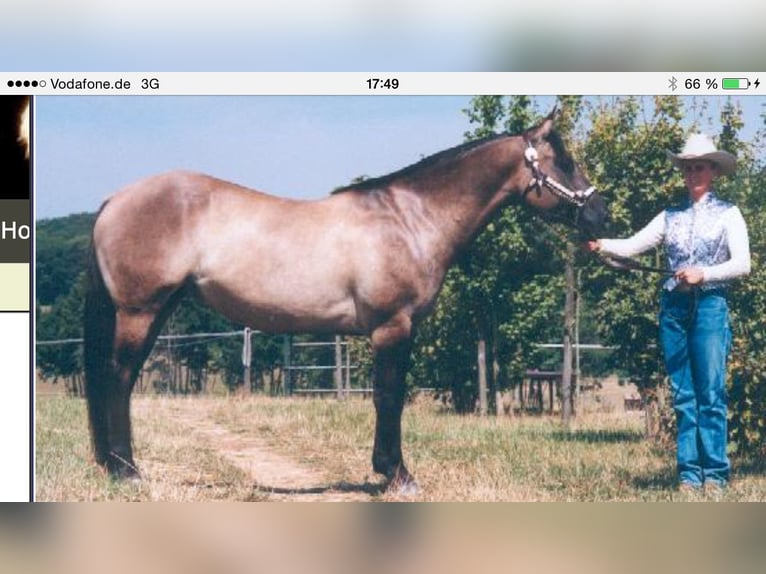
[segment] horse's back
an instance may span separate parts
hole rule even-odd
[[[417,269],[420,264],[406,225],[401,225],[401,212],[388,201],[375,200],[375,194],[347,192],[312,201],[279,198],[198,173],[170,172],[141,180],[115,193],[104,206],[93,231],[99,266],[114,302],[119,307],[141,311],[161,308],[178,289],[187,284],[212,307],[232,319],[266,330],[285,331],[290,330],[348,332],[363,331],[401,307],[432,297],[442,274]]]
[[[346,202],[345,198],[329,198],[317,201],[301,201],[276,197],[203,174],[183,171],[173,171],[140,180],[116,192],[103,206],[94,229],[94,239],[99,265],[116,305],[138,308],[163,304],[166,296],[185,283],[193,283],[204,298],[217,290],[225,290],[227,299],[243,292],[249,298],[256,289],[282,295],[285,283],[300,283],[301,271],[294,266],[296,259],[309,260],[309,276],[302,284],[302,290],[317,290],[316,285],[328,285],[327,275],[338,276],[337,270],[328,271],[328,252],[338,253],[340,240],[339,228],[331,223],[344,221],[338,214],[337,204]],[[235,313],[209,301],[230,316]],[[316,273],[320,267],[326,271],[326,275]],[[264,277],[271,279],[263,286]]]

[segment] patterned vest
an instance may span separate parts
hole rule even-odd
[[[719,264],[728,260],[730,255],[726,233],[721,221],[721,215],[727,210],[733,207],[731,203],[721,200],[711,191],[695,204],[688,200],[678,207],[667,209],[665,217],[665,234],[664,243],[669,270],[673,271],[692,266],[705,267]],[[704,290],[725,288],[729,282],[718,281],[705,283],[700,287]],[[663,284],[664,289],[673,290],[679,282],[672,277]]]

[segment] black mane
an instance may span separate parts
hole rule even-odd
[[[570,175],[574,172],[575,164],[573,158],[566,148],[562,138],[558,132],[555,129],[550,131],[546,139],[549,145],[553,148],[555,155],[555,162],[562,172]]]
[[[332,194],[353,190],[368,191],[385,187],[393,181],[408,176],[417,171],[451,161],[481,146],[509,136],[512,134],[502,133],[488,136],[480,139],[468,141],[453,147],[436,153],[408,166],[386,175],[366,179],[360,182],[343,186],[335,189]]]

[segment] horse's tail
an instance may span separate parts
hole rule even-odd
[[[87,280],[84,311],[84,358],[85,384],[91,439],[96,462],[102,465],[106,465],[109,453],[109,433],[107,411],[107,396],[113,383],[112,360],[113,345],[115,333],[116,313],[115,308],[107,288],[97,259],[95,241],[92,233],[87,265]]]

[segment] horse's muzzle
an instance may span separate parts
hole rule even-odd
[[[602,197],[596,192],[592,194],[582,206],[578,208],[577,215],[576,226],[580,232],[583,239],[595,239],[601,237],[608,219],[608,211],[605,203]]]

